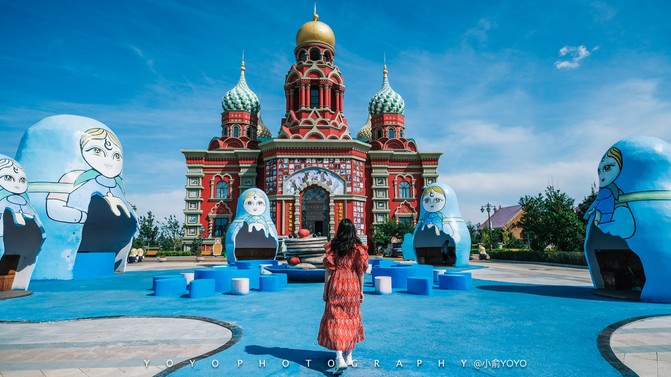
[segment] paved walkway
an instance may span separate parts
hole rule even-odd
[[[233,334],[230,329],[219,324],[191,318],[130,317],[119,317],[50,322],[10,322],[0,323],[0,376],[6,377],[25,376],[56,376],[60,377],[99,376],[153,376],[177,364],[194,360],[199,356],[221,348],[232,340]]]
[[[614,331],[610,340],[610,346],[617,357],[622,362],[640,377],[671,377],[671,316],[662,316],[638,320],[627,324]]]

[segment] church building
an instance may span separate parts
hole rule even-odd
[[[363,241],[372,244],[373,224],[389,221],[416,223],[420,204],[418,198],[425,186],[438,180],[437,167],[441,152],[420,152],[405,127],[405,102],[390,86],[386,64],[383,70],[382,87],[372,97],[368,105],[369,119],[354,137],[350,131],[344,110],[345,78],[335,63],[335,36],[331,28],[314,14],[313,19],[301,26],[296,35],[295,62],[287,71],[284,87],[286,111],[276,136],[261,121],[259,97],[246,84],[243,60],[238,84],[225,94],[222,101],[221,136],[211,140],[206,150],[183,150],[187,165],[185,207],[185,246],[200,237],[206,250],[211,248],[217,238],[224,238],[228,224],[234,219],[239,193],[256,186],[266,192],[270,200],[270,213],[280,236],[287,236],[303,228],[328,237],[334,237],[337,223],[344,218],[352,218]]]

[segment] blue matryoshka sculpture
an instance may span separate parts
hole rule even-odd
[[[25,171],[15,160],[0,154],[0,275],[1,279],[0,290],[27,290],[31,279],[37,258],[46,235],[38,215],[32,206],[27,194],[27,179]]]
[[[235,264],[236,260],[250,259],[267,260],[276,258],[278,243],[278,237],[276,228],[270,216],[268,196],[259,188],[250,188],[241,193],[236,210],[236,217],[227,230],[225,243],[227,259],[229,264]]]
[[[598,166],[599,190],[596,199],[587,212],[588,225],[586,230],[585,253],[595,287],[599,289],[640,292],[640,300],[671,303],[671,235],[671,145],[659,138],[638,136],[619,141],[604,154]]]
[[[418,263],[439,264],[445,259],[439,253],[443,253],[446,248],[449,254],[454,253],[456,259],[454,266],[459,267],[468,266],[471,242],[470,234],[459,210],[456,194],[452,188],[446,184],[434,183],[425,187],[420,200],[421,208],[418,222],[413,235],[413,244]]]
[[[135,213],[127,200],[121,175],[123,168],[123,153],[120,141],[112,131],[102,123],[90,118],[68,115],[59,115],[45,118],[28,129],[23,136],[17,154],[17,159],[30,172],[29,193],[32,202],[43,221],[49,236],[44,246],[32,279],[65,279],[99,277],[125,271],[126,261],[138,223]]]

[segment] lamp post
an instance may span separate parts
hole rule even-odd
[[[490,251],[494,250],[493,249],[492,244],[492,226],[490,213],[493,211],[496,211],[496,207],[490,204],[491,203],[487,203],[481,207],[481,212],[487,212],[488,218],[489,235]]]

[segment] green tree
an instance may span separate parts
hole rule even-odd
[[[139,232],[134,244],[135,247],[142,247],[149,246],[158,245],[159,225],[151,211],[148,211],[147,216],[139,216]]]
[[[584,218],[587,211],[596,198],[598,193],[598,190],[594,184],[591,189],[591,195],[584,197],[583,201],[579,204],[576,212],[578,216],[582,223],[586,226],[588,219]]]
[[[162,250],[166,250],[170,249],[174,251],[181,248],[182,243],[182,239],[184,228],[183,224],[180,223],[174,215],[170,215],[169,217],[165,218],[164,222],[160,223],[160,229],[159,242]]]
[[[467,223],[467,228],[469,232],[471,239],[471,243],[473,244],[477,244],[481,242],[481,234],[478,230],[477,227],[478,229],[479,224],[476,225],[469,221]]]
[[[399,239],[403,238],[404,234],[413,232],[414,228],[411,224],[405,223],[397,223],[397,222],[389,220],[383,223],[374,225],[373,236],[373,240],[377,248],[384,247],[390,243],[392,238],[395,237]]]
[[[518,225],[523,228],[523,235],[529,239],[531,249],[536,250],[544,250],[550,246],[563,251],[577,251],[581,249],[584,237],[584,228],[574,210],[574,200],[564,193],[552,186],[548,186],[543,194],[536,196],[523,196],[518,203],[522,206],[524,213]]]

